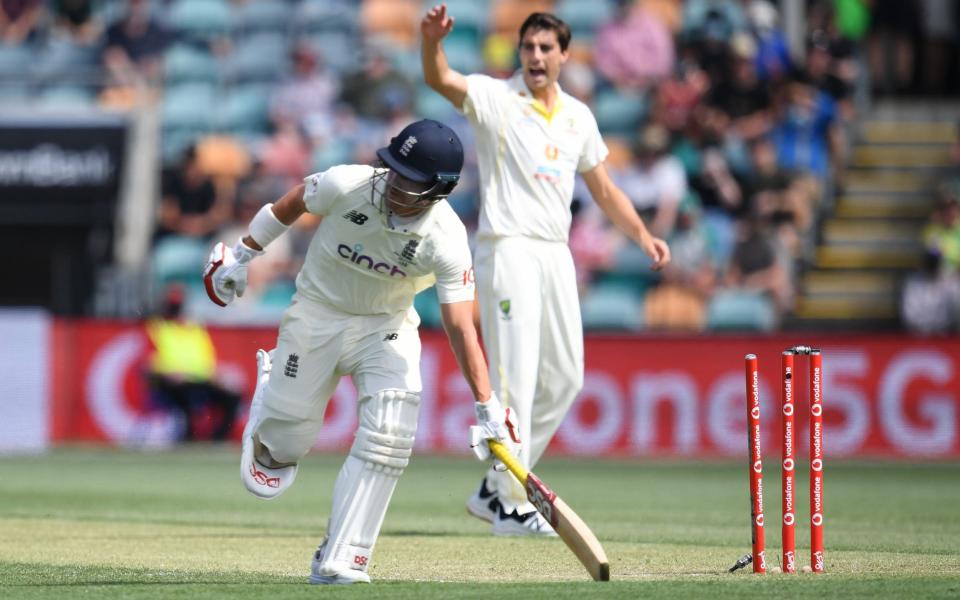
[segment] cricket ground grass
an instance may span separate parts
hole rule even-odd
[[[594,583],[561,541],[490,537],[487,525],[466,515],[464,501],[478,483],[484,467],[468,458],[416,456],[398,486],[369,570],[375,584],[332,589],[306,585],[311,554],[322,535],[330,506],[331,488],[343,456],[317,455],[304,459],[296,484],[281,498],[265,502],[249,496],[239,483],[237,447],[194,446],[160,453],[65,447],[36,457],[7,457],[0,465],[0,598],[272,598],[361,597],[392,598],[573,598],[590,597],[749,598],[797,597],[930,598],[960,597],[960,465],[953,463],[886,463],[829,461],[825,475],[826,574],[753,576],[748,569],[730,575],[725,570],[750,548],[746,462],[615,461],[546,459],[535,471],[586,520],[603,543],[612,565],[610,583]],[[779,564],[779,470],[766,469],[767,562],[772,567]],[[799,523],[797,529],[799,565],[809,564],[805,477],[798,478]]]

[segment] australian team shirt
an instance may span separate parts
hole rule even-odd
[[[304,201],[308,211],[323,218],[309,246],[304,264],[297,278],[298,293],[322,302],[348,314],[365,315],[395,314],[409,309],[417,293],[436,284],[440,303],[471,301],[474,297],[474,283],[468,239],[464,225],[446,201],[440,201],[414,219],[393,220],[382,214],[372,200],[379,204],[379,197],[373,197],[374,167],[361,165],[342,165],[305,177]]]
[[[567,241],[571,223],[571,207],[576,173],[591,170],[604,161],[608,153],[593,115],[586,105],[558,88],[559,98],[551,114],[534,98],[519,72],[507,81],[476,74],[467,77],[467,92],[462,111],[475,128],[482,203],[477,238],[520,236],[551,241]]]

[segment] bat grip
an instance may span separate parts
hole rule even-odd
[[[526,485],[528,472],[513,455],[507,447],[500,442],[495,440],[488,440],[488,444],[491,451],[513,474],[522,485]]]

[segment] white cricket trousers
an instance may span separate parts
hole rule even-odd
[[[383,390],[396,389],[418,394],[422,391],[419,367],[421,347],[418,330],[419,320],[414,311],[393,315],[351,315],[297,294],[282,318],[270,379],[266,387],[258,434],[274,458],[281,462],[296,462],[310,450],[320,433],[328,402],[343,375],[351,375],[358,392],[358,402],[361,407]]]
[[[475,268],[484,344],[489,362],[491,384],[504,406],[515,412],[520,429],[521,447],[518,458],[527,469],[532,468],[539,460],[582,387],[584,366],[583,333],[574,263],[567,244],[519,237],[480,239],[476,248]],[[487,480],[494,485],[507,512],[526,501],[525,491],[509,472],[497,473],[491,471]]]

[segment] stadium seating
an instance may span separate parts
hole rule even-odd
[[[225,37],[229,34],[232,20],[230,6],[225,0],[175,0],[169,7],[166,20],[173,31],[185,39],[200,41],[209,41]]]
[[[597,284],[590,288],[581,302],[581,313],[585,329],[606,329],[629,330],[633,331],[641,329],[643,325],[642,296],[625,286]]]
[[[228,81],[241,83],[254,82],[279,82],[290,69],[289,45],[285,36],[273,34],[258,34],[240,39],[236,42],[232,53],[225,58],[224,75]]]
[[[761,332],[773,330],[778,324],[775,310],[771,300],[762,294],[746,290],[734,289],[716,291],[707,308],[707,329],[715,331],[748,331]]]
[[[629,137],[634,136],[647,112],[647,100],[644,96],[622,93],[613,88],[598,91],[594,99],[593,109],[601,132],[622,135]]]
[[[236,7],[232,20],[232,31],[234,36],[267,33],[286,35],[290,22],[291,7],[285,2],[281,0],[257,0],[243,3]]]
[[[191,45],[177,44],[168,49],[165,53],[163,59],[166,85],[177,85],[187,83],[197,83],[216,84],[219,79],[219,68],[216,60],[210,53]]]
[[[560,0],[555,7],[555,14],[566,22],[570,27],[573,39],[577,42],[589,44],[593,37],[596,30],[599,26],[613,18],[614,14],[612,3],[608,0],[594,0],[590,1],[578,0]]]

